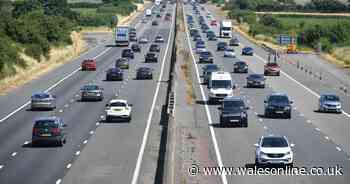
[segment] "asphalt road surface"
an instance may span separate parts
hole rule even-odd
[[[197,116],[207,116],[207,121],[205,123],[209,124],[212,140],[213,148],[216,154],[218,166],[239,167],[249,168],[254,167],[254,145],[260,136],[273,134],[287,136],[290,142],[295,143],[294,152],[295,166],[308,168],[317,167],[325,168],[338,166],[342,167],[343,176],[240,176],[221,176],[222,183],[339,183],[348,183],[350,179],[349,170],[350,172],[349,155],[350,151],[348,142],[349,138],[349,126],[350,118],[346,112],[342,114],[325,114],[314,112],[317,102],[318,94],[307,86],[297,80],[287,71],[283,71],[279,77],[267,77],[267,87],[263,89],[245,88],[247,74],[238,74],[232,73],[233,69],[233,63],[239,60],[243,60],[247,62],[249,66],[249,73],[263,73],[263,66],[266,61],[266,52],[249,41],[237,33],[233,34],[240,40],[241,46],[234,48],[238,58],[233,59],[223,58],[223,52],[216,52],[216,41],[206,41],[207,47],[214,55],[214,62],[220,66],[224,71],[231,72],[232,76],[238,87],[235,91],[235,95],[243,96],[246,102],[251,108],[248,113],[248,128],[230,127],[223,127],[219,125],[219,111],[216,105],[207,105],[206,101],[208,94],[206,87],[202,85],[200,91],[201,103],[206,112]],[[285,92],[294,101],[292,115],[292,119],[272,119],[263,117],[263,102],[265,97],[273,92]],[[252,46],[255,50],[254,56],[240,56],[242,46]],[[195,63],[195,71],[197,74],[197,82],[200,84],[201,64]],[[192,8],[189,4],[184,6],[184,14],[192,14]],[[206,16],[212,9],[205,8],[201,15]],[[214,12],[211,12],[217,20],[222,20],[223,18],[216,16]],[[189,43],[193,49],[194,44],[191,38]],[[193,53],[193,58],[197,61],[198,59],[197,55]],[[218,27],[211,27],[218,34]],[[313,82],[316,83],[311,87],[317,87],[317,82]],[[197,20],[196,15],[193,19]],[[202,37],[206,38],[203,33]],[[186,39],[190,39],[188,35]]]
[[[159,120],[158,105],[164,102],[157,102],[165,97],[167,83],[162,84],[164,77],[168,73],[170,60],[168,47],[173,41],[172,21],[165,22],[163,18],[159,18],[160,26],[151,26],[151,20],[146,25],[140,21],[144,14],[139,14],[131,24],[137,28],[138,37],[144,36],[151,40],[149,44],[142,45],[142,53],[136,53],[135,58],[130,63],[130,68],[124,71],[124,82],[105,82],[105,71],[109,68],[114,66],[115,60],[121,56],[122,48],[112,46],[113,42],[111,38],[91,49],[75,60],[27,84],[0,98],[0,151],[0,183],[29,183],[38,184],[61,183],[63,178],[74,165],[74,161],[81,155],[86,157],[90,160],[78,159],[77,167],[90,162],[95,167],[98,161],[94,162],[89,151],[93,148],[98,148],[97,152],[103,150],[105,157],[101,162],[114,162],[119,167],[108,171],[113,173],[113,177],[102,179],[98,177],[98,173],[103,173],[105,168],[94,168],[96,175],[89,175],[88,179],[82,180],[84,170],[76,169],[72,171],[77,180],[73,180],[67,175],[67,183],[93,183],[116,183],[110,181],[121,181],[117,183],[131,183],[133,179],[137,181],[142,163],[142,158],[145,147],[143,143],[148,139],[144,137],[152,120]],[[52,115],[61,116],[67,125],[67,131],[68,135],[67,142],[63,147],[31,147],[31,134],[34,119],[41,116],[50,116]],[[115,98],[127,99],[133,106],[133,118],[130,123],[105,124],[103,120],[105,105],[109,100]],[[48,91],[57,96],[57,109],[53,111],[31,111],[28,102],[30,95],[37,91]],[[100,102],[80,102],[80,87],[88,83],[95,83],[104,88],[104,100]],[[144,64],[144,55],[157,34],[163,35],[165,41],[162,45],[158,63]],[[154,80],[135,80],[136,69],[142,66],[148,66],[154,69]],[[93,58],[97,60],[97,70],[93,72],[80,71],[80,62],[88,58]],[[172,13],[174,18],[174,5],[169,4],[166,11]],[[85,145],[96,144],[87,147],[87,153],[83,154]],[[86,167],[86,170],[94,167]]]

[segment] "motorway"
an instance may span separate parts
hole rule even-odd
[[[263,66],[266,61],[267,53],[262,49],[258,47],[236,32],[234,35],[239,39],[241,43],[240,47],[234,48],[238,58],[234,59],[230,59],[224,58],[222,52],[216,52],[216,41],[207,41],[207,47],[214,55],[214,62],[220,66],[225,71],[232,73],[233,80],[237,83],[238,87],[235,91],[235,95],[243,96],[246,102],[251,108],[248,113],[249,121],[248,128],[230,128],[218,126],[219,118],[219,111],[216,105],[208,105],[202,102],[203,113],[195,116],[201,117],[205,116],[208,119],[203,124],[209,124],[210,134],[212,141],[211,149],[213,149],[216,155],[217,163],[219,166],[242,167],[254,167],[254,145],[260,136],[265,135],[282,135],[287,136],[290,142],[295,143],[294,151],[295,167],[321,167],[325,168],[337,166],[342,167],[344,176],[296,176],[292,177],[274,176],[267,176],[263,177],[259,176],[221,176],[222,183],[326,183],[349,183],[350,179],[350,145],[348,144],[350,127],[349,126],[350,118],[346,111],[342,114],[323,114],[314,112],[317,102],[318,94],[315,89],[319,84],[320,88],[325,87],[314,80],[310,88],[297,79],[294,75],[301,75],[297,78],[303,78],[302,74],[284,67],[280,77],[267,77],[267,87],[264,89],[259,89],[245,88],[246,80],[245,81],[246,74],[233,74],[233,61],[243,60],[247,62],[249,66],[249,73],[263,73]],[[272,92],[285,92],[294,101],[292,115],[292,119],[272,119],[263,117],[263,102],[265,97]],[[200,72],[201,74],[201,65],[196,63],[198,59],[197,55],[193,53],[194,44],[187,31],[187,38],[193,58],[194,70],[197,76],[197,83],[201,84]],[[254,56],[240,56],[242,46],[252,46],[255,51]],[[206,103],[208,91],[204,85],[200,85],[199,90],[201,99],[196,99]],[[224,19],[216,15],[210,8],[206,8],[203,12],[201,9],[201,15],[205,16],[209,10],[218,21]],[[184,14],[192,14],[192,9],[191,5],[184,5]],[[218,32],[218,27],[211,27],[217,34]],[[196,15],[193,20],[197,20]],[[206,37],[203,33],[201,37]],[[347,107],[343,110],[347,111]]]
[[[145,36],[150,40],[149,44],[142,45],[142,53],[136,53],[135,58],[130,63],[130,68],[124,72],[124,82],[105,82],[105,71],[109,68],[114,66],[115,60],[121,56],[122,48],[114,47],[112,39],[106,41],[89,50],[73,61],[19,88],[4,96],[0,97],[0,148],[0,183],[16,184],[21,183],[33,184],[64,183],[115,183],[116,179],[120,183],[137,183],[139,175],[143,172],[142,167],[143,155],[147,153],[146,146],[149,131],[152,123],[159,122],[161,118],[159,111],[165,103],[171,48],[173,41],[173,30],[175,6],[168,4],[166,11],[172,13],[172,21],[164,22],[163,18],[159,18],[160,26],[151,26],[151,20],[146,24],[141,23],[142,14],[135,18],[130,25],[137,27],[138,37]],[[66,144],[62,147],[31,147],[31,134],[34,119],[41,116],[50,116],[52,115],[61,116],[67,125],[68,138]],[[103,122],[105,105],[109,100],[114,98],[127,99],[129,103],[133,104],[133,120],[129,123],[107,124]],[[57,109],[53,111],[30,111],[28,99],[32,93],[41,90],[48,91],[57,96]],[[95,83],[104,88],[104,100],[100,102],[80,102],[80,87],[88,83]],[[165,41],[161,47],[158,63],[144,64],[144,55],[148,50],[149,45],[157,34],[163,35]],[[135,80],[136,69],[142,66],[148,66],[154,69],[154,80]],[[97,70],[93,72],[80,71],[80,63],[86,58],[94,58],[97,62]],[[94,169],[93,173],[104,173],[106,168],[96,167],[101,162],[109,163],[111,175],[89,175],[90,169]],[[91,149],[101,153],[102,148],[104,158],[95,162],[91,157],[100,158],[95,154],[91,154]],[[72,168],[73,177],[67,175]],[[86,145],[86,153],[82,150]],[[79,169],[82,165],[86,170]],[[83,165],[89,164],[90,168]]]

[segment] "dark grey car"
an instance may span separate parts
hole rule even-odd
[[[207,84],[210,78],[212,72],[215,72],[220,70],[221,69],[217,66],[219,65],[213,64],[209,64],[205,65],[202,69],[203,71],[202,76],[203,74],[203,81],[206,85]]]
[[[31,97],[31,108],[32,110],[41,109],[47,109],[52,110],[56,108],[56,97],[47,92],[40,92],[33,94]]]
[[[246,79],[247,79],[247,84],[246,84],[248,88],[251,87],[258,87],[265,88],[265,83],[266,79],[263,74],[253,74],[249,75]]]
[[[93,100],[102,101],[104,97],[103,96],[103,88],[100,88],[98,85],[94,84],[86,84],[88,85],[84,85],[81,89],[81,101],[86,101]]]
[[[35,120],[34,125],[32,131],[32,144],[33,146],[38,144],[39,143],[54,143],[55,145],[62,146],[66,141],[66,133],[65,129],[66,125],[61,118],[53,116],[54,117],[42,117]]]
[[[222,102],[222,104],[220,108],[219,106],[220,114],[220,123],[238,124],[243,127],[248,127],[248,117],[247,110],[250,108],[245,105],[245,104],[242,98],[240,97],[225,97]]]

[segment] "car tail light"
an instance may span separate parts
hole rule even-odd
[[[35,135],[37,135],[39,133],[39,129],[37,128],[33,128],[32,134]]]
[[[51,130],[54,135],[58,135],[60,133],[60,129],[58,128],[52,128]]]

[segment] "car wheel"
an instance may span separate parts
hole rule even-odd
[[[60,147],[64,146],[63,145],[63,140],[61,139],[57,141],[57,145]]]
[[[260,164],[257,157],[256,159],[255,157],[255,166],[258,166],[256,167],[260,166]]]
[[[280,76],[280,72],[279,73],[278,71],[277,76]]]
[[[249,122],[245,121],[242,123],[242,127],[247,128],[248,127],[248,123]]]
[[[291,119],[291,113],[288,113],[287,115],[287,119]]]
[[[112,120],[110,116],[106,116],[106,122],[111,122],[111,120]]]
[[[264,116],[265,117],[270,117],[270,115],[265,109]]]

